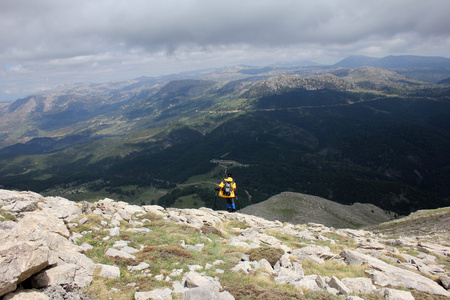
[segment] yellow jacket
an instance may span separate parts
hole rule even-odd
[[[219,196],[225,198],[234,198],[235,196],[236,184],[231,177],[229,177],[225,179],[219,184],[220,188],[219,192]],[[223,193],[223,189],[222,189],[225,185],[225,181],[231,183],[231,191],[230,195],[224,195]]]

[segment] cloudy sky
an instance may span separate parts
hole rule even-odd
[[[364,55],[376,57],[405,54],[450,57],[450,0],[248,0],[24,0],[0,0],[0,101],[9,101],[63,84],[131,79],[142,76],[154,76],[212,67],[230,66],[239,64],[264,65],[282,61],[312,60],[324,64],[333,64],[350,55]]]

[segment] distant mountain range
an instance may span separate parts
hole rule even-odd
[[[401,70],[364,66],[353,68],[338,66],[270,66],[264,67],[236,66],[222,69],[204,70],[162,77],[144,77],[122,82],[62,86],[50,92],[28,97],[0,105],[0,186],[13,189],[29,189],[49,195],[60,195],[75,200],[115,195],[126,201],[137,203],[158,203],[166,206],[189,205],[222,208],[223,202],[217,199],[211,183],[220,181],[226,169],[232,170],[239,187],[238,196],[242,207],[258,203],[282,192],[296,192],[313,195],[344,204],[371,203],[383,209],[405,214],[417,209],[449,205],[450,157],[450,88],[443,75],[450,70],[443,66],[438,72],[428,69],[428,76],[441,81],[422,81],[416,75],[425,74],[423,69],[408,68]],[[228,163],[211,163],[222,160]]]
[[[376,58],[365,56],[350,56],[335,64],[334,67],[355,68],[366,66],[390,69],[395,71],[407,77],[416,79],[435,83],[450,78],[450,59],[443,57],[430,57],[407,55],[400,56],[388,56],[381,58]]]
[[[450,68],[450,58],[440,57],[429,57],[409,55],[402,55],[400,56],[388,56],[381,58],[376,58],[365,56],[351,56],[344,59],[334,65],[335,67],[354,68],[363,66],[367,66],[390,69],[415,68]]]

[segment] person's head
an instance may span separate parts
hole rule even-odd
[[[232,177],[232,174],[230,173],[227,174],[228,177]]]

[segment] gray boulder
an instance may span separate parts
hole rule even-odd
[[[366,278],[361,277],[357,278],[344,278],[340,281],[344,284],[355,293],[364,294],[370,294],[375,292],[376,288],[373,284],[371,278]]]
[[[77,215],[82,213],[82,209],[81,209],[80,205],[75,202],[69,200],[61,197],[45,197],[44,201],[38,203],[39,208],[46,211],[46,213],[50,213],[60,218],[66,218]]]
[[[93,277],[94,265],[91,259],[82,254],[85,250],[69,241],[70,233],[62,220],[53,215],[42,212],[34,212],[27,215],[19,221],[15,227],[9,233],[8,239],[15,241],[39,241],[48,247],[49,251],[48,256],[48,265],[52,265],[53,267],[60,266],[67,264],[72,264],[77,266],[76,272],[73,280],[73,284],[82,287],[86,286],[91,283]]]
[[[315,275],[307,275],[303,277],[298,281],[290,283],[300,289],[303,289],[313,291],[319,291],[323,290],[323,282],[322,278],[317,278],[321,276]]]
[[[412,296],[411,292],[407,291],[396,290],[396,289],[385,288],[380,290],[380,294],[385,297],[386,300],[412,300],[416,299]]]
[[[209,286],[203,286],[201,287],[191,288],[183,293],[183,300],[206,300],[204,299],[213,300],[234,300],[235,298],[230,293],[226,291],[220,292],[216,289],[212,288]]]
[[[124,252],[123,251],[112,248],[108,248],[106,252],[105,251],[105,255],[113,257],[118,257],[128,259],[136,259],[136,257],[134,255]]]
[[[220,289],[222,288],[219,282],[214,280],[214,279],[207,277],[205,277],[194,271],[192,271],[186,274],[185,283],[185,287],[190,288],[204,286],[212,286],[218,288],[216,289]]]
[[[221,284],[217,281],[210,277],[202,276],[196,272],[192,271],[186,274],[184,286],[190,289],[183,292],[183,299],[196,300],[202,300],[206,299],[217,300],[234,300],[234,298],[228,291],[219,292],[222,288]]]
[[[107,278],[116,278],[120,277],[120,268],[116,266],[101,264],[96,265],[101,268],[100,273],[99,271],[99,276]]]
[[[2,207],[4,210],[13,212],[18,213],[29,212],[34,211],[38,209],[38,203],[37,201],[29,200],[17,200],[10,204]]]
[[[388,264],[374,257],[360,253],[356,251],[345,250],[340,254],[346,261],[349,256],[358,258],[361,261],[367,264],[371,269],[366,271],[372,278],[374,283],[383,287],[388,286],[409,288],[436,295],[440,295],[450,297],[450,292],[447,291],[441,286],[432,280],[413,272]]]
[[[0,245],[0,297],[15,290],[18,284],[45,268],[48,264],[49,248],[41,242],[36,242],[25,241],[21,242],[8,242]]]
[[[70,284],[74,282],[77,266],[74,264],[63,264],[43,271],[33,276],[31,281],[32,287],[36,288],[40,288],[49,286],[53,285]]]
[[[328,282],[328,286],[335,289],[339,291],[340,294],[345,295],[349,295],[352,291],[341,281],[336,277],[334,276],[332,276],[330,280]]]
[[[8,294],[4,296],[3,300],[50,300],[51,298],[44,293],[34,289],[30,289],[32,290],[17,290],[16,292]]]
[[[448,290],[450,289],[450,276],[442,275],[443,276],[439,276],[439,278],[443,287]]]

